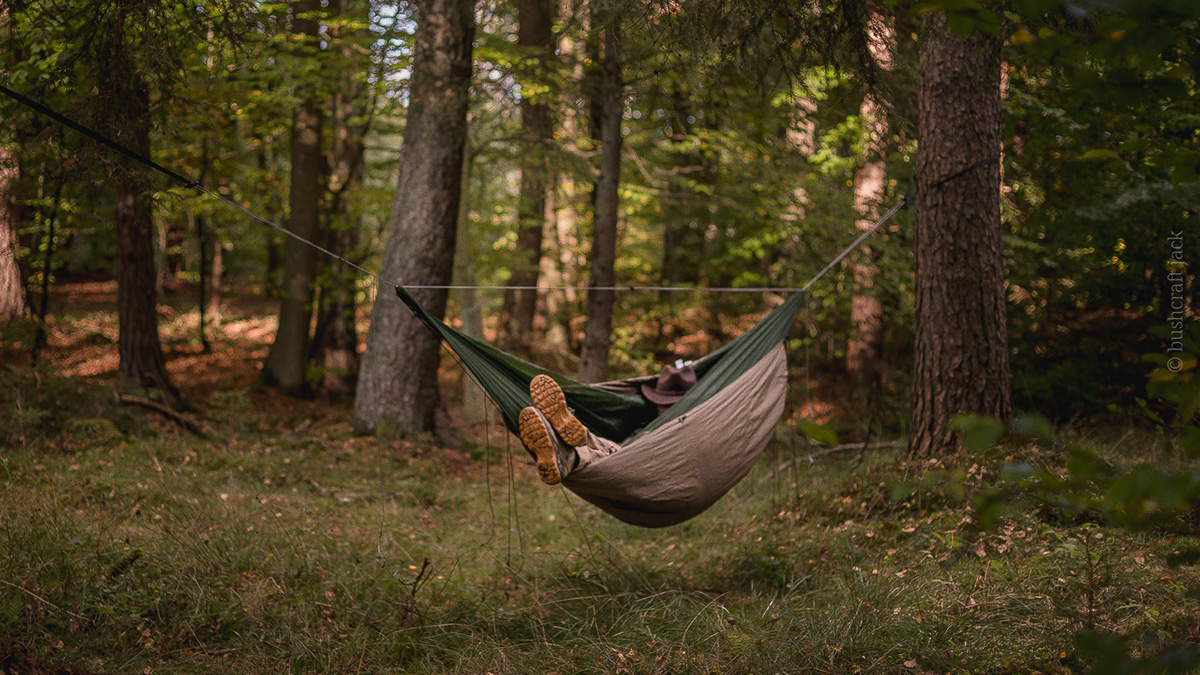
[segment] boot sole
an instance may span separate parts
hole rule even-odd
[[[572,446],[582,446],[586,440],[586,429],[582,423],[570,413],[562,390],[553,379],[545,375],[538,375],[531,381],[530,392],[534,404],[542,413],[566,443]]]
[[[521,440],[536,457],[536,465],[539,476],[546,485],[556,485],[562,480],[557,464],[554,445],[545,426],[539,418],[535,409],[531,407],[522,409],[518,419]]]

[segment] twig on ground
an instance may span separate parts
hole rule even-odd
[[[830,447],[817,451],[812,451],[801,457],[797,457],[779,465],[772,474],[761,479],[760,483],[775,477],[775,472],[787,469],[800,460],[806,460],[811,464],[814,460],[841,453],[848,453],[854,451],[861,453],[871,450],[896,447],[900,445],[900,441],[882,441],[871,443],[848,443]]]
[[[143,397],[124,394],[118,394],[118,400],[124,404],[137,405],[153,411],[163,416],[188,431],[205,438],[214,438],[218,440],[223,440],[205,427],[201,422],[191,419],[180,413],[162,404]]]
[[[19,585],[0,579],[0,584],[3,584],[27,594],[42,603],[50,607],[82,621],[90,623],[91,621],[89,618],[62,608],[31,591]]]

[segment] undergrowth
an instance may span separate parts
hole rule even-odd
[[[1087,629],[1148,636],[1138,649],[1200,638],[1195,570],[1165,564],[1181,534],[1126,531],[1095,518],[1065,518],[1032,508],[1007,514],[993,529],[980,529],[970,501],[992,485],[1005,458],[1059,465],[1067,443],[1006,445],[999,455],[935,463],[908,463],[895,449],[810,455],[803,442],[776,446],[753,473],[710,511],[678,527],[650,531],[621,524],[559,488],[541,486],[518,444],[493,435],[491,447],[467,451],[408,441],[382,443],[350,432],[346,410],[319,402],[292,403],[252,389],[220,394],[197,404],[220,439],[196,437],[149,411],[121,405],[107,387],[77,378],[11,370],[0,373],[0,514],[0,668],[15,672],[224,672],[603,673],[907,672],[926,673],[1084,672],[1096,660],[1079,652],[1072,636]],[[1074,438],[1119,467],[1162,452],[1160,438],[1132,430],[1118,438]]]

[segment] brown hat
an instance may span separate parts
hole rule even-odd
[[[685,393],[697,383],[697,377],[692,366],[688,365],[677,367],[668,365],[664,368],[655,385],[645,384],[641,385],[641,392],[645,398],[656,404],[663,405],[669,405],[673,404],[683,397]]]

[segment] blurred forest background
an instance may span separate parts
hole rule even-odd
[[[1182,672],[1200,662],[1196,596],[1200,504],[1196,296],[1200,195],[1200,5],[1194,2],[1006,2],[451,0],[158,1],[0,0],[0,83],[174,171],[172,179],[0,94],[0,507],[0,666],[24,673],[233,666],[234,671],[411,669],[415,672],[688,671],[1074,672],[1112,664],[1115,672]],[[737,336],[814,275],[890,208],[940,177],[917,174],[921,88],[939,66],[921,55],[931,41],[968,41],[994,49],[1000,64],[999,161],[961,166],[998,173],[1010,404],[957,420],[964,456],[904,451],[917,367],[915,199],[811,289],[789,341],[792,407],[765,464],[701,523],[650,536],[574,510],[529,486],[485,403],[450,359],[399,364],[425,410],[363,411],[375,374],[367,332],[384,305],[400,309],[387,282],[467,286],[420,298],[453,325],[546,367],[591,381],[655,372],[667,360],[699,357]],[[461,146],[460,172],[437,176],[444,193],[404,182]],[[413,64],[423,40],[439,75],[420,77]],[[355,264],[317,252],[263,221],[275,222]],[[587,293],[586,286],[695,288]],[[432,273],[415,261],[448,245]],[[432,235],[412,223],[442,219]]]
[[[901,4],[844,8],[811,17],[746,1],[720,9],[636,3],[618,9],[621,96],[619,214],[612,285],[797,288],[837,253],[862,226],[913,189],[920,13],[931,8]],[[1137,416],[1145,375],[1142,354],[1163,352],[1170,302],[1171,232],[1184,231],[1182,260],[1195,259],[1194,210],[1197,202],[1194,19],[1185,4],[1133,2],[1118,12],[1029,0],[1000,11],[968,2],[949,5],[952,30],[982,30],[1003,40],[1003,242],[1014,406],[1061,420],[1119,421]],[[16,3],[5,11],[3,71],[7,85],[152,156],[180,174],[371,269],[379,270],[407,108],[413,24],[410,6],[346,1],[284,4]],[[277,296],[298,275],[315,300],[312,315],[288,326],[309,359],[307,375],[284,383],[292,392],[352,393],[363,314],[376,292],[373,280],[212,199],[175,186],[11,100],[5,100],[3,129],[4,269],[21,283],[4,285],[6,314],[33,318],[6,325],[6,359],[27,362],[45,340],[55,312],[42,298],[58,284],[115,278],[120,199],[131,190],[155,190],[150,237],[158,293],[191,303],[196,343],[220,329],[229,293]],[[532,1],[479,5],[454,282],[470,285],[587,286],[592,277],[593,189],[601,153],[596,79],[603,77],[595,18],[586,5]],[[826,379],[874,383],[871,405],[897,434],[912,365],[912,213],[903,212],[833,276],[813,288],[799,339]],[[760,294],[642,292],[617,293],[610,356],[598,372],[612,376],[652,371],[663,357],[698,355],[736,334],[770,302]],[[576,372],[588,310],[583,291],[466,291],[453,293],[449,319],[551,367]],[[126,171],[136,186],[122,191]]]

